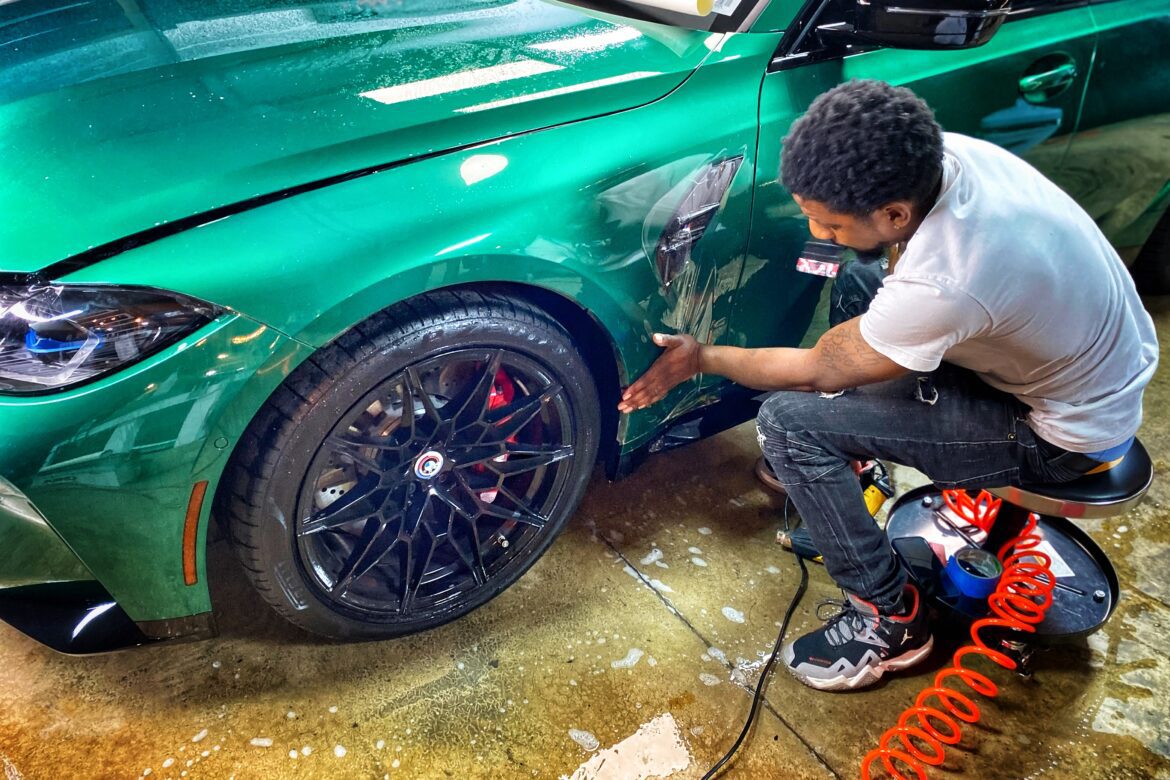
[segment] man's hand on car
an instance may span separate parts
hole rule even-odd
[[[622,399],[618,406],[619,411],[626,413],[645,408],[659,401],[673,388],[700,372],[700,344],[691,336],[684,334],[653,334],[654,343],[665,349],[651,367],[623,393]]]

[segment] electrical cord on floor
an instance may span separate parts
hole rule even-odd
[[[762,670],[754,692],[751,708],[744,726],[735,742],[723,757],[703,776],[703,780],[713,778],[726,766],[743,743],[750,731],[763,697],[763,693],[771,671],[778,656],[791,618],[808,586],[808,572],[805,560],[801,555],[795,555],[801,570],[801,581],[787,609],[771,654]],[[784,528],[786,532],[791,532],[788,515],[790,500],[786,495],[783,512]]]

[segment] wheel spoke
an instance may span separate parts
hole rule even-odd
[[[436,545],[434,536],[424,524],[427,533],[417,533],[407,539],[400,536],[400,543],[394,548],[398,551],[399,575],[399,611],[404,614],[410,609],[417,594],[423,583],[424,578]],[[425,552],[418,549],[425,536],[426,542]]]
[[[449,545],[454,549],[471,573],[477,586],[487,583],[488,577],[479,543],[477,525],[475,521],[469,518],[464,518],[460,521],[455,520],[456,515],[453,511],[447,540]],[[460,532],[465,529],[465,533]]]
[[[410,390],[409,383],[409,376],[404,372],[399,391],[401,407],[399,423],[399,430],[405,430],[412,440],[416,432],[416,418],[413,395]]]
[[[342,567],[330,589],[332,595],[340,596],[348,591],[353,582],[362,577],[372,568],[390,551],[397,541],[396,535],[389,524],[374,520],[369,520],[366,525],[359,541]]]
[[[502,350],[496,350],[487,361],[478,380],[473,384],[453,403],[448,406],[456,410],[452,416],[454,430],[458,431],[482,420],[488,411],[488,405],[502,359]]]
[[[416,486],[411,483],[402,529],[399,537],[405,539],[413,538],[417,533],[430,502],[431,490],[422,489],[421,495],[416,495]]]
[[[501,493],[516,506],[516,509],[508,509],[495,502],[489,503],[477,499],[478,508],[483,514],[502,519],[520,522],[538,529],[543,527],[549,522],[548,518],[534,511],[523,501],[519,499],[511,492],[501,487]]]
[[[492,428],[491,433],[501,439],[507,439],[519,433],[541,410],[544,404],[550,401],[562,391],[561,385],[554,383],[538,396],[526,396],[515,400],[511,403],[491,412],[486,419]]]
[[[363,451],[366,449],[393,450],[399,449],[388,438],[347,435],[332,435],[326,439],[323,447],[347,458],[356,465],[360,466],[368,472],[382,474],[386,469]]]
[[[544,447],[537,445],[531,445],[507,443],[504,447],[510,459],[503,461],[489,460],[484,462],[488,468],[504,477],[509,477],[535,470],[572,457],[575,449],[570,445],[555,447]]]
[[[365,474],[354,487],[328,506],[315,513],[303,521],[298,532],[301,536],[313,534],[325,530],[331,530],[345,524],[370,517],[380,509],[371,499],[380,481],[378,474]]]
[[[458,448],[453,447],[448,449],[448,456],[456,468],[461,469],[481,464],[504,454],[503,442],[491,442],[493,443],[481,444]]]
[[[471,519],[475,517],[478,510],[474,507],[467,507],[460,501],[458,496],[443,485],[435,483],[432,487],[432,491],[436,499],[443,503],[454,512],[466,519]],[[470,493],[471,491],[470,486],[464,480],[463,487]]]
[[[405,369],[402,387],[403,405],[403,421],[410,426],[413,438],[417,440],[427,440],[432,436],[435,430],[443,421],[431,398],[422,385],[421,379],[413,366]],[[415,408],[416,402],[422,406],[423,410],[422,420],[418,415]],[[430,422],[422,431],[424,421]]]
[[[527,500],[517,495],[511,490],[504,486],[499,487],[499,495],[503,496],[515,506],[519,507],[533,517],[538,518],[543,522],[547,522],[547,518],[534,511]]]

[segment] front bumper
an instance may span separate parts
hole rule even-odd
[[[211,500],[230,453],[257,409],[308,351],[306,347],[246,317],[229,315],[143,362],[106,379],[66,392],[42,397],[0,397],[0,619],[62,652],[99,652],[168,638],[206,636],[214,633],[204,554]],[[184,529],[194,484],[209,483],[194,533],[195,568],[184,566]]]
[[[134,647],[177,636],[196,638],[214,635],[215,627],[211,613],[182,618],[177,621],[152,621],[136,624],[114,600],[26,497],[9,482],[0,477],[0,599],[0,618],[32,638],[60,652],[71,654],[90,654]]]

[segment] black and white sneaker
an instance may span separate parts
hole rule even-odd
[[[859,689],[876,683],[885,672],[905,669],[925,659],[931,652],[933,643],[918,590],[909,584],[903,594],[904,615],[883,615],[870,603],[849,594],[844,602],[823,602],[822,606],[831,604],[839,609],[822,627],[800,637],[783,648],[782,657],[790,672],[805,684],[820,690],[834,691]]]

